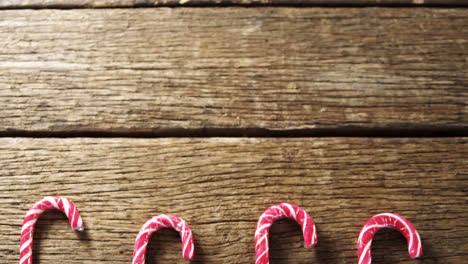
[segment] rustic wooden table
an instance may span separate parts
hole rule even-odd
[[[373,263],[464,263],[468,255],[468,147],[468,14],[467,1],[345,0],[248,1],[103,0],[69,1],[8,0],[0,2],[0,217],[0,263],[17,263],[22,220],[29,207],[44,196],[59,195],[69,198],[80,210],[87,229],[84,234],[73,233],[61,212],[47,212],[39,221],[35,234],[34,263],[131,263],[135,238],[141,225],[151,217],[162,213],[175,214],[187,220],[194,233],[196,248],[195,263],[254,263],[254,234],[257,217],[269,206],[281,202],[296,203],[309,212],[317,225],[319,244],[313,249],[303,249],[300,226],[291,221],[280,221],[274,225],[271,236],[271,263],[357,263],[357,239],[360,229],[367,219],[379,212],[394,212],[406,216],[420,232],[424,249],[423,259],[413,261],[408,257],[405,240],[397,231],[387,230],[378,233],[373,244]],[[149,246],[148,263],[182,263],[178,233],[164,229],[153,237]]]

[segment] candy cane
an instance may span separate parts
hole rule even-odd
[[[32,207],[27,213],[24,220],[21,233],[20,248],[20,264],[32,264],[32,249],[34,228],[36,223],[38,219],[42,213],[48,210],[56,209],[61,211],[68,217],[70,225],[73,230],[82,231],[84,230],[83,222],[79,213],[76,207],[71,202],[66,199],[61,197],[47,197],[35,203]]]
[[[422,254],[422,243],[419,235],[413,224],[400,215],[388,213],[384,213],[375,216],[368,220],[362,229],[358,241],[358,250],[359,264],[371,264],[371,245],[374,234],[379,230],[383,228],[391,228],[397,230],[404,235],[408,242],[408,250],[411,258],[419,258]]]
[[[145,264],[145,258],[147,246],[149,239],[153,233],[161,229],[166,228],[171,228],[179,232],[182,240],[182,251],[184,259],[188,260],[192,260],[194,255],[194,245],[192,232],[189,227],[187,223],[182,219],[176,216],[168,215],[161,215],[154,217],[143,225],[136,239],[134,250],[133,264]]]
[[[269,243],[268,236],[270,227],[276,220],[284,218],[292,219],[299,223],[302,229],[306,249],[312,247],[317,243],[317,237],[315,225],[311,217],[300,207],[292,204],[282,203],[273,206],[267,209],[260,217],[258,221],[255,234],[256,246],[256,264],[269,264]]]

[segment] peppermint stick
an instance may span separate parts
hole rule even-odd
[[[359,236],[358,243],[358,252],[359,264],[372,264],[371,255],[371,244],[374,236],[377,231],[383,228],[391,228],[399,231],[407,239],[410,258],[419,258],[422,254],[422,245],[420,237],[417,231],[410,221],[399,215],[390,213],[385,213],[376,215],[367,221],[363,227]]]
[[[193,260],[194,250],[194,245],[192,232],[189,227],[187,223],[182,219],[176,216],[168,215],[160,215],[154,217],[143,225],[136,239],[134,251],[133,264],[145,264],[145,257],[146,253],[147,245],[152,234],[157,231],[164,228],[171,228],[179,232],[182,240],[182,252],[184,259],[189,260]]]
[[[270,227],[277,219],[288,218],[296,221],[302,228],[305,245],[306,249],[312,247],[317,243],[317,237],[315,225],[311,217],[300,207],[292,204],[282,203],[273,206],[267,209],[260,217],[257,223],[255,236],[256,246],[256,264],[269,264],[269,240],[268,236]]]
[[[32,207],[27,213],[24,220],[21,233],[20,248],[20,264],[32,264],[32,256],[33,236],[35,224],[42,213],[48,210],[60,210],[68,217],[70,225],[73,230],[82,231],[84,230],[84,226],[80,215],[76,207],[71,202],[64,198],[60,197],[53,196],[51,197],[47,197],[35,203]]]

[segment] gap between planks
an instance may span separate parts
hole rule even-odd
[[[97,131],[88,130],[66,131],[0,131],[0,138],[16,137],[33,138],[78,138],[82,137],[95,138],[110,138],[114,137],[123,138],[184,138],[221,137],[254,137],[263,138],[267,137],[272,138],[321,137],[342,137],[395,138],[418,138],[441,137],[468,137],[468,127],[451,127],[415,126],[417,127],[405,128],[396,127],[364,128],[359,127],[349,128],[327,129],[297,129],[275,130],[260,128],[214,128],[192,129],[175,128],[171,129],[156,129],[149,131]]]

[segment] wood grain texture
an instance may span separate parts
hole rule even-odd
[[[154,131],[162,129],[245,128],[258,128],[275,130],[355,127],[360,128],[408,128],[430,126],[468,127],[468,74],[466,60],[468,53],[468,17],[465,9],[443,9],[367,8],[347,9],[315,8],[298,9],[292,8],[224,8],[220,9],[204,8],[170,9],[155,9],[14,10],[2,11],[0,15],[0,105],[0,131],[20,130],[33,131]]]
[[[131,263],[134,240],[142,224],[152,216],[163,213],[175,214],[186,219],[193,230],[196,244],[196,257],[194,263],[254,263],[254,231],[257,219],[268,206],[281,202],[291,202],[301,206],[310,213],[317,225],[319,242],[315,248],[303,249],[300,227],[288,220],[274,225],[272,235],[272,263],[357,263],[356,241],[361,227],[374,214],[387,211],[401,214],[408,218],[420,232],[424,248],[424,257],[419,261],[409,261],[404,238],[395,231],[379,232],[374,241],[373,256],[376,263],[463,263],[467,257],[468,235],[468,192],[467,138],[393,139],[337,138],[303,139],[212,138],[208,139],[90,139],[85,138],[63,139],[39,139],[1,138],[0,143],[0,263],[13,263],[17,262],[21,225],[24,215],[34,202],[47,195],[62,195],[72,200],[81,212],[88,231],[81,236],[70,230],[64,216],[59,213],[49,213],[40,220],[35,236],[35,263]],[[156,233],[150,244],[149,262],[154,263],[182,263],[179,237],[172,230]]]
[[[0,8],[95,8],[118,7],[149,7],[172,6],[214,6],[237,5],[247,6],[258,5],[264,6],[269,5],[296,6],[355,6],[380,5],[389,6],[394,5],[423,6],[429,6],[433,5],[442,6],[464,6],[468,5],[468,0],[50,0],[46,1],[40,0],[2,0],[0,3]]]

